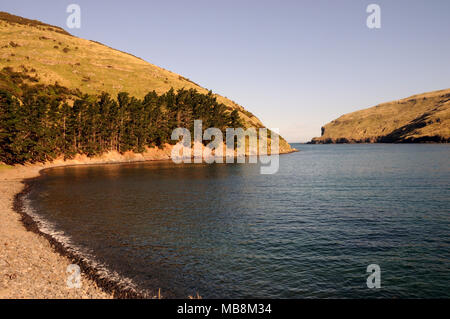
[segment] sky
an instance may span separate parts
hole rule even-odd
[[[268,128],[279,128],[281,135],[291,142],[305,142],[320,134],[321,126],[346,113],[416,94],[450,87],[450,1],[446,0],[327,0],[270,0],[173,0],[140,1],[72,0],[9,1],[1,0],[0,10],[63,27],[75,36],[99,42],[142,58],[147,61],[182,75],[201,85],[235,101],[260,118]],[[67,16],[66,7],[73,3],[81,6],[81,29],[69,29],[66,24]],[[381,8],[381,29],[369,29],[366,24],[368,15],[366,7],[373,2]]]

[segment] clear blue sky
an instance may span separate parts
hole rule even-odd
[[[290,142],[305,141],[320,134],[320,126],[345,113],[418,93],[450,87],[450,0],[418,1],[410,0],[370,1],[358,0],[300,1],[231,0],[223,1],[213,0],[103,1],[51,0],[31,1],[1,1],[0,10],[39,20],[66,28],[66,6],[74,2],[82,7],[82,28],[67,30],[78,37],[99,41],[112,47],[129,52],[150,62],[185,76],[200,84],[241,104],[260,118],[269,127],[278,129]],[[381,6],[381,29],[368,29],[366,25],[366,6],[372,2]]]

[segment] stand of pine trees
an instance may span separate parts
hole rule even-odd
[[[0,71],[0,161],[9,164],[17,164],[49,161],[62,155],[66,158],[70,158],[77,154],[84,154],[91,156],[114,150],[122,153],[128,151],[143,152],[146,147],[160,146],[166,143],[176,143],[171,140],[171,131],[177,127],[189,127],[192,133],[194,119],[202,119],[204,128],[215,127],[223,130],[228,127],[241,127],[242,125],[237,111],[228,109],[224,104],[218,103],[212,93],[202,94],[193,89],[187,90],[181,89],[176,92],[172,89],[160,96],[154,91],[150,92],[142,99],[138,99],[125,92],[119,93],[116,100],[105,92],[98,96],[82,94],[79,90],[70,90],[57,84],[51,85],[33,84],[36,80],[25,73],[15,72],[6,68]]]

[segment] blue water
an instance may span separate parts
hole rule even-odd
[[[293,145],[301,152],[280,156],[280,171],[274,175],[260,175],[258,164],[174,164],[170,161],[114,165],[68,167],[45,170],[28,197],[36,211],[70,236],[74,243],[93,252],[97,258],[111,269],[135,281],[140,287],[153,291],[159,288],[164,296],[184,298],[197,292],[204,298],[307,298],[450,297],[450,145],[303,145]],[[369,289],[366,284],[368,264],[378,264],[381,269],[381,289]]]

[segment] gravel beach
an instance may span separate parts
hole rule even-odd
[[[97,158],[89,158],[82,156],[77,156],[72,160],[67,161],[59,160],[46,164],[20,165],[12,167],[0,166],[0,298],[42,299],[67,298],[91,298],[102,299],[113,298],[112,294],[104,291],[92,280],[88,278],[86,274],[82,273],[82,288],[69,288],[66,281],[71,274],[66,272],[68,265],[73,263],[66,257],[58,253],[55,248],[46,238],[26,229],[21,219],[21,215],[14,210],[14,204],[15,196],[23,190],[26,185],[22,182],[26,179],[36,177],[42,169],[59,166],[87,164],[96,164],[168,159],[171,147],[163,149],[150,150],[144,154],[120,154],[112,152]]]
[[[82,273],[82,288],[69,288],[66,282],[70,273],[65,272],[71,263],[69,259],[58,254],[51,245],[48,240],[31,231],[27,231],[21,220],[21,215],[14,211],[13,206],[15,195],[24,189],[23,179],[35,177],[44,166],[31,166],[27,167],[4,168],[0,170],[0,298],[99,298],[104,299],[113,297],[102,290]]]

